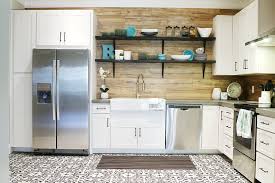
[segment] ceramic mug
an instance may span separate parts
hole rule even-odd
[[[121,60],[122,56],[123,58],[124,51],[122,50],[115,50],[115,59],[117,60]],[[122,60],[123,60],[123,59],[122,58]]]
[[[220,100],[221,98],[221,88],[214,88],[212,94],[212,99],[215,100]]]
[[[124,51],[124,60],[131,60],[131,51]]]

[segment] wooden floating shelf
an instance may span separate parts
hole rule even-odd
[[[96,36],[96,40],[148,40],[165,41],[213,41],[217,39],[214,37],[203,38],[201,37],[169,37],[151,36],[138,36],[134,37],[118,36]]]
[[[191,61],[186,61],[168,60],[161,61],[159,60],[122,60],[104,59],[95,59],[96,62],[107,63],[113,63],[113,77],[115,77],[115,63],[149,63],[153,63],[162,64],[162,79],[164,76],[164,64],[167,63],[185,64],[202,64],[202,67],[203,77],[204,79],[205,71],[206,64],[212,64],[217,62],[215,60],[199,61],[195,60]]]
[[[95,59],[96,62],[106,62],[123,63],[180,63],[178,64],[186,63],[195,64],[199,64],[203,63],[208,64],[216,63],[216,61],[215,60],[199,61],[195,60],[191,61],[186,61],[170,60],[163,60],[165,61],[157,60],[121,60],[105,59]]]

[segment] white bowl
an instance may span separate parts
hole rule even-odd
[[[141,29],[141,32],[150,33],[151,33],[154,32],[152,33],[158,32],[158,29]]]
[[[198,27],[197,29],[200,35],[200,36],[205,38],[209,37],[212,31],[212,28],[200,28]]]
[[[171,58],[175,60],[184,61],[188,60],[189,58],[190,60],[191,55],[171,55]]]

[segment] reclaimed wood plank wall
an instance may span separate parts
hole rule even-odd
[[[161,64],[116,64],[116,77],[112,79],[112,74],[107,78],[106,83],[110,89],[110,97],[135,97],[136,93],[136,87],[137,75],[141,73],[145,76],[146,90],[141,97],[162,97],[168,99],[211,99],[212,89],[219,86],[224,92],[230,82],[238,80],[238,77],[216,77],[212,76],[212,66],[207,64],[205,75],[205,79],[202,79],[202,69],[200,64],[165,64],[164,78],[161,77]],[[110,32],[120,28],[125,28],[130,25],[134,25],[140,31],[141,28],[156,28],[160,30],[160,35],[165,35],[165,27],[169,25],[172,26],[179,26],[212,27],[213,19],[216,15],[228,15],[235,14],[236,10],[202,9],[190,9],[138,8],[97,8],[96,11],[98,23],[97,36],[104,32]],[[149,54],[157,54],[161,52],[161,44],[157,41],[119,41],[116,48],[126,50],[132,51],[133,58],[137,58],[139,52],[145,52]],[[166,55],[177,54],[181,54],[184,49],[195,49],[203,46],[201,43],[181,42],[167,42],[165,49]],[[209,59],[213,59],[213,42],[207,45],[206,53]],[[112,63],[97,63],[97,71],[101,67],[112,71]],[[101,58],[101,44],[109,41],[97,41],[97,58]],[[99,88],[102,83],[98,75],[97,79],[98,87],[97,92],[98,98],[100,93]]]

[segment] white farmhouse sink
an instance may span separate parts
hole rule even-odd
[[[139,111],[158,110],[165,110],[165,99],[157,98],[138,98],[140,99],[134,98],[113,98],[115,99],[111,99],[111,110],[114,111],[118,111],[116,110],[123,111]]]

